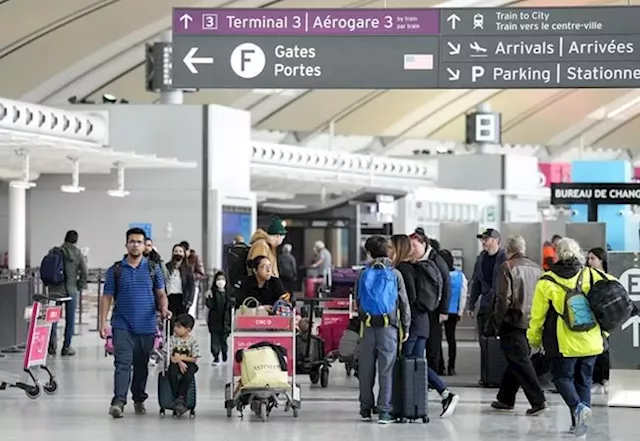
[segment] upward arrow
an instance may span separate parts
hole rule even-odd
[[[452,30],[455,30],[456,28],[457,23],[461,21],[461,19],[457,14],[453,13],[447,17],[447,22],[449,22]]]
[[[192,16],[186,13],[179,18],[179,19],[182,23],[185,30],[188,30],[189,28],[189,23],[193,21],[193,20]]]
[[[633,346],[637,348],[640,347],[640,316],[634,315],[622,325],[621,329],[624,330],[631,326],[632,326],[632,330]]]

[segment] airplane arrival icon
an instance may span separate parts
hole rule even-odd
[[[487,49],[481,46],[480,45],[477,41],[473,41],[473,42],[469,44],[470,49],[474,52],[471,56],[471,57],[478,58],[482,58],[487,57]]]

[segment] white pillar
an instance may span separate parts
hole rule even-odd
[[[160,97],[159,102],[162,104],[179,105],[183,104],[183,91],[180,89],[175,89],[177,90],[164,91],[160,93]],[[162,33],[161,37],[161,41],[165,43],[172,43],[172,32],[173,31],[169,30]]]
[[[26,265],[26,188],[10,185],[9,190],[9,247],[8,251],[9,263],[9,269],[14,270],[24,270]]]

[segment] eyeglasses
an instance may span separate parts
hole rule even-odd
[[[270,264],[263,264],[265,265],[260,265],[259,268],[262,269],[269,271],[271,271],[273,268],[274,267]]]

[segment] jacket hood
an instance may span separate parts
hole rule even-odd
[[[385,257],[383,258],[376,258],[371,261],[370,266],[374,265],[372,264],[380,263],[387,267],[393,266],[392,265],[391,259],[387,258],[389,257]]]
[[[573,259],[563,261],[559,261],[551,265],[551,271],[559,277],[566,279],[570,279],[576,275],[583,267],[583,266],[577,259],[573,258]]]
[[[259,240],[264,240],[271,245],[270,240],[269,242],[269,237],[265,230],[264,230],[260,228],[256,230],[256,231],[252,236],[250,240],[250,244],[252,244]]]
[[[73,244],[65,242],[61,247],[63,253],[66,259],[70,262],[74,263],[78,263],[78,258],[83,258],[82,254],[78,248]]]

